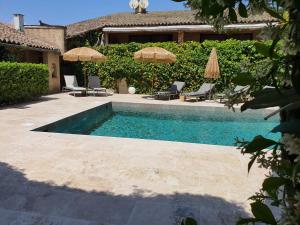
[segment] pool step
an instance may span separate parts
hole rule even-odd
[[[0,208],[0,225],[103,225],[102,223],[84,220],[75,219],[66,217],[48,216],[43,215],[36,213],[28,212],[24,212],[13,210],[9,210]]]

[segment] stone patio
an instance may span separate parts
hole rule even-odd
[[[74,97],[67,94],[57,94],[44,97],[39,101],[0,109],[0,225],[142,225],[174,225],[180,217],[191,216],[197,219],[200,225],[232,225],[240,215],[248,215],[249,209],[247,199],[260,187],[265,171],[255,167],[248,176],[247,169],[248,159],[233,147],[134,139],[34,132],[30,130],[110,101],[136,102],[156,104],[172,104],[198,106],[223,106],[217,103],[184,103],[177,100],[169,101],[148,100],[138,95],[116,95],[108,97]]]

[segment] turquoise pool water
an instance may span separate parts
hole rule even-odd
[[[276,139],[280,136],[269,132],[278,122],[277,118],[267,121],[262,120],[269,112],[258,111],[254,111],[246,113],[233,112],[225,108],[193,107],[150,105],[123,103],[109,103],[104,106],[99,107],[73,116],[38,129],[40,131],[77,134],[81,134],[97,136],[103,136],[157,140],[197,143],[232,146],[235,142],[235,138],[250,140],[258,134]]]

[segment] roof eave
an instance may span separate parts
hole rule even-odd
[[[117,27],[113,26],[109,27],[109,26],[103,28],[103,32],[117,33],[128,32],[158,32],[167,31],[171,32],[184,31],[195,31],[193,32],[200,31],[198,32],[205,31],[212,31],[214,30],[213,26],[205,24],[201,24],[199,25],[172,25],[150,26],[137,26]],[[262,29],[268,26],[268,23],[262,23],[246,24],[240,23],[242,24],[237,24],[225,25],[224,28],[226,30],[257,30]],[[271,24],[275,25],[278,23],[273,23]]]
[[[122,30],[126,30],[126,29],[132,32],[136,29],[138,28],[140,31],[144,29],[150,31],[163,28],[164,29],[169,28],[169,30],[176,29],[175,27],[180,27],[180,29],[184,29],[187,31],[192,30],[188,27],[199,27],[206,28],[203,30],[213,30],[213,27],[209,25],[203,23],[199,24],[188,23],[186,24],[174,24],[170,25],[166,24],[166,25],[162,24],[145,25],[125,25],[119,26],[110,24],[96,28],[97,29],[88,30],[83,32],[77,33],[70,35],[66,35],[66,39],[76,38],[74,37],[82,36],[90,32],[96,31],[99,30],[107,31],[111,29],[112,30]],[[271,21],[261,21],[263,22],[249,23],[239,23],[235,24],[225,25],[225,29],[231,30],[238,29],[260,29],[267,26],[268,24],[277,25],[278,23],[279,22]],[[122,31],[125,32],[127,31]]]
[[[107,26],[102,26],[94,29],[93,29],[81,32],[75,33],[71,35],[68,35],[67,33],[66,38],[67,40],[73,38],[77,37],[82,36],[90,32],[100,31],[101,30],[105,27]]]
[[[58,49],[53,49],[41,48],[29,46],[21,45],[20,44],[8,43],[0,42],[0,46],[11,47],[12,47],[25,50],[30,50],[44,52],[53,52],[60,53],[62,52]]]

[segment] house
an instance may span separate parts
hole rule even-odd
[[[255,15],[251,15],[247,18],[238,17],[238,21],[236,24],[232,24],[225,26],[226,34],[219,34],[214,31],[213,27],[201,20],[196,19],[196,12],[191,10],[159,12],[144,12],[120,13],[88,20],[72,24],[67,26],[67,33],[66,37],[69,41],[75,38],[87,35],[93,32],[99,32],[99,38],[103,44],[137,42],[141,43],[150,42],[156,42],[175,41],[179,43],[187,41],[196,41],[201,42],[207,40],[224,40],[229,38],[233,38],[241,40],[246,40],[259,39],[258,33],[269,24],[276,24],[276,19],[266,13]]]
[[[191,10],[158,12],[148,12],[145,10],[135,10],[135,12],[129,13],[119,13],[88,20],[64,26],[50,25],[40,21],[40,25],[24,25],[24,16],[20,14],[14,14],[14,27],[0,23],[0,46],[4,46],[8,50],[18,56],[18,60],[23,62],[40,63],[48,64],[49,70],[49,88],[50,92],[57,92],[61,90],[61,85],[64,81],[60,74],[61,70],[67,73],[70,68],[69,64],[62,61],[61,57],[64,52],[70,48],[82,45],[82,42],[72,45],[78,38],[85,41],[86,38],[93,37],[97,41],[93,44],[108,44],[138,42],[138,43],[174,41],[180,43],[187,41],[224,40],[230,38],[245,40],[259,39],[259,33],[270,24],[276,24],[277,20],[266,13],[255,15],[251,15],[247,18],[238,17],[238,23],[225,26],[226,33],[220,34],[215,32],[212,26],[200,20],[196,19],[196,12]]]
[[[60,27],[59,29],[54,27],[52,28],[47,28],[39,27],[35,29],[30,27],[26,28],[24,25],[24,19],[23,15],[19,14],[14,14],[14,25],[12,26],[6,24],[0,23],[0,46],[12,55],[14,55],[17,62],[42,63],[47,64],[49,69],[49,89],[50,93],[59,92],[61,88],[60,85],[60,57],[64,50],[64,46],[58,44],[60,43],[64,43],[64,40],[55,42],[55,38],[50,35],[52,30],[53,35],[58,37],[60,33],[65,32],[65,28]]]

